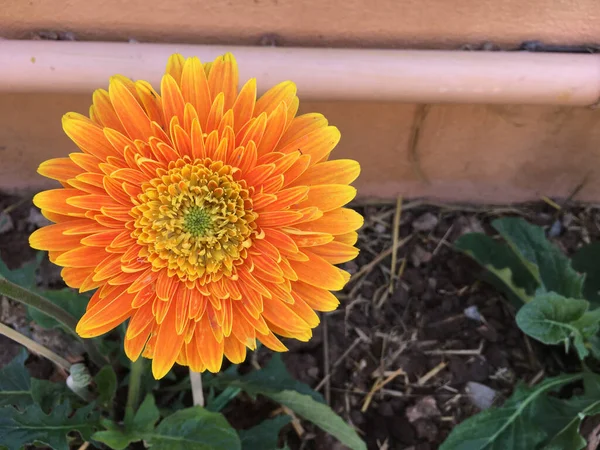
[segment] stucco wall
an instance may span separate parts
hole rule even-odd
[[[588,201],[600,201],[600,112],[585,108],[456,105],[430,106],[420,126],[420,136],[414,147],[410,145],[419,106],[406,104],[350,102],[301,102],[301,112],[316,111],[324,113],[342,131],[342,139],[335,156],[359,159],[363,166],[363,172],[356,184],[362,197],[426,196],[454,201],[503,202],[536,199],[541,195],[568,197],[581,182],[586,184],[576,198]],[[61,115],[68,111],[87,112],[91,98],[81,95],[36,95],[14,94],[0,96],[0,189],[38,189],[48,186],[48,181],[34,173],[38,164],[46,158],[65,155],[76,149],[63,133],[60,124]]]
[[[439,48],[454,48],[463,44],[492,41],[509,47],[531,38],[556,43],[583,43],[600,42],[600,11],[597,0],[403,0],[168,0],[0,0],[0,35],[9,38],[27,38],[32,30],[72,30],[79,39],[125,40],[131,38],[146,41],[209,43],[256,44],[265,33],[279,34],[284,45]]]
[[[201,43],[257,44],[265,34],[277,34],[282,45],[417,48],[453,48],[490,41],[510,49],[529,39],[558,44],[589,44],[600,41],[600,9],[596,0],[529,0],[403,0],[174,0],[170,2],[149,0],[65,0],[0,0],[0,37],[29,38],[32,32],[44,30],[72,31],[79,40],[128,40]],[[335,156],[357,158],[364,167],[357,184],[362,197],[429,196],[446,200],[496,202],[529,200],[544,195],[567,198],[582,181],[586,183],[576,198],[588,201],[600,201],[600,126],[600,112],[587,108],[451,105],[428,107],[416,146],[409,145],[420,106],[394,103],[304,102],[301,111],[320,111],[342,130],[342,140]],[[36,167],[44,159],[65,154],[75,149],[61,131],[60,118],[67,111],[87,112],[90,95],[0,94],[0,189],[41,189],[48,182],[35,174]]]

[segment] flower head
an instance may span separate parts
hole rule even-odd
[[[85,291],[96,289],[76,330],[83,337],[97,337],[129,319],[124,346],[127,356],[135,361],[140,355],[153,359],[152,370],[156,379],[164,376],[176,362],[197,371],[219,372],[224,354],[234,364],[244,361],[247,348],[255,349],[257,340],[276,352],[287,350],[276,335],[308,341],[319,321],[315,311],[335,310],[339,302],[330,291],[342,290],[350,275],[333,265],[353,259],[359,252],[354,246],[363,217],[344,207],[357,193],[350,184],[361,171],[355,160],[327,160],[341,135],[321,114],[296,115],[299,104],[294,83],[282,82],[256,100],[256,81],[252,78],[238,91],[238,69],[232,54],[227,54],[208,64],[176,54],[170,58],[158,94],[149,83],[116,76],[110,80],[109,89],[95,91],[89,117],[74,113],[65,114],[62,128],[82,151],[41,163],[39,173],[60,182],[63,188],[40,192],[33,201],[54,224],[35,231],[30,238],[31,247],[49,252],[50,260],[63,267],[61,274],[67,285]]]

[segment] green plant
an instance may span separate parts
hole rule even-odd
[[[575,351],[582,363],[582,371],[545,379],[531,388],[519,383],[511,397],[501,406],[485,410],[458,425],[443,444],[440,450],[581,450],[587,445],[579,432],[580,426],[585,417],[600,413],[600,377],[584,364],[584,360],[592,354],[597,355],[597,336],[600,325],[600,313],[598,291],[600,279],[596,264],[600,259],[600,246],[594,244],[581,248],[571,260],[546,238],[544,230],[520,218],[500,218],[491,223],[502,239],[495,239],[482,233],[465,234],[456,241],[455,246],[486,268],[485,278],[504,294],[517,309],[516,323],[523,332],[534,339],[548,345],[564,345],[565,351]],[[577,382],[583,385],[583,394],[567,397],[554,395],[563,388],[575,386]]]
[[[24,349],[6,366],[0,370],[0,449],[17,450],[27,445],[38,444],[58,450],[77,448],[86,441],[91,448],[127,449],[132,443],[142,441],[153,449],[279,450],[280,432],[292,419],[288,414],[279,414],[249,429],[234,430],[221,411],[234,399],[243,394],[252,398],[261,396],[286,407],[287,411],[307,420],[336,437],[349,448],[360,450],[367,448],[355,431],[329,408],[320,394],[291,377],[277,353],[265,367],[240,376],[236,364],[218,375],[204,375],[204,387],[209,391],[206,406],[192,405],[187,372],[172,372],[160,381],[155,380],[142,359],[130,365],[120,346],[114,344],[122,337],[116,336],[114,342],[110,337],[90,341],[100,356],[99,365],[92,361],[86,366],[78,364],[62,368],[72,376],[60,383],[31,377],[25,365],[29,355]],[[59,329],[77,339],[70,326],[69,317],[76,321],[83,313],[88,299],[71,290],[43,291],[35,287],[35,272],[41,259],[12,272],[0,261],[0,294],[8,295],[27,304],[30,317],[40,326]],[[15,338],[22,343],[28,342],[25,335]],[[102,352],[110,354],[109,360],[102,356]],[[117,395],[121,391],[127,395]]]

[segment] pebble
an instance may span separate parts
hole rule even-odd
[[[428,232],[433,230],[438,224],[439,220],[437,216],[429,212],[428,212],[418,217],[414,222],[413,220],[412,226],[415,231],[422,232]]]

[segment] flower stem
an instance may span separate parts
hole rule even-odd
[[[124,422],[127,425],[131,424],[138,406],[141,386],[141,377],[144,371],[145,361],[142,357],[138,357],[137,361],[131,362],[130,369],[129,382]]]
[[[69,332],[82,341],[84,347],[92,361],[99,367],[105,366],[109,362],[99,351],[92,340],[86,339],[82,339],[76,334],[77,319],[66,311],[40,295],[11,282],[0,275],[0,295],[3,295],[23,304],[36,309],[42,313],[53,318],[65,327]]]
[[[40,344],[2,323],[0,323],[0,334],[1,334],[24,346],[34,353],[43,356],[66,371],[70,371],[71,363],[65,359]]]
[[[201,373],[193,371],[190,368],[189,374],[192,393],[193,401],[193,406],[204,406],[204,399],[202,383]]]

